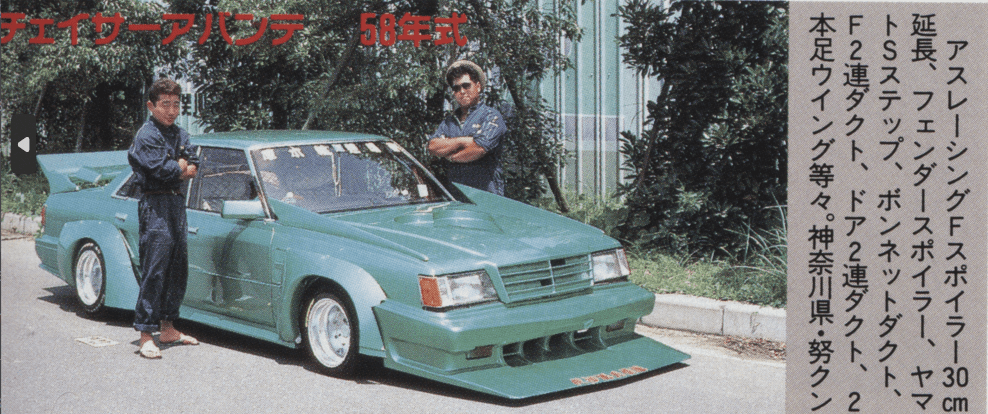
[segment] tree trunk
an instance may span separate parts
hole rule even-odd
[[[40,110],[42,102],[45,96],[48,87],[48,83],[45,83],[45,84],[40,93],[34,110],[34,115],[36,119]]]
[[[356,32],[348,42],[345,48],[332,72],[318,101],[310,104],[309,114],[305,123],[301,130],[308,130],[313,124],[319,110],[323,105],[343,69],[350,61],[351,56],[358,46],[360,32]]]
[[[88,102],[84,103],[81,111],[79,131],[76,140],[74,152],[78,153],[81,152],[84,138],[85,127],[86,123],[86,113],[88,106]]]
[[[569,212],[570,209],[556,177],[557,163],[540,151],[535,152],[539,162],[539,168],[546,179],[556,201],[560,211],[564,213]],[[501,74],[504,78],[505,82],[516,108],[516,113],[523,115],[528,114],[528,106],[523,96],[519,92],[514,74],[509,70],[504,70],[509,67],[505,62],[497,61],[495,63],[502,69]],[[486,30],[498,30],[491,27],[489,16],[489,10],[483,7],[478,0],[471,0],[470,2],[477,16],[479,16],[479,23],[482,28]]]
[[[642,138],[647,138],[648,140],[645,152],[645,157],[641,166],[638,170],[638,175],[633,189],[632,194],[639,192],[645,177],[648,173],[650,168],[652,152],[653,151],[655,142],[658,138],[658,133],[656,130],[658,127],[659,120],[655,120],[650,131],[647,133],[643,131]],[[666,96],[668,92],[668,83],[664,81],[660,93],[656,101],[656,103],[660,105],[665,105]]]

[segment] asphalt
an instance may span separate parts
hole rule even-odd
[[[651,313],[641,318],[640,323],[650,327],[687,331],[700,333],[784,342],[786,338],[786,313],[784,309],[757,306],[743,303],[677,294],[656,294],[655,307]],[[2,230],[22,234],[36,234],[40,229],[40,217],[29,217],[12,213],[3,213],[2,222]]]

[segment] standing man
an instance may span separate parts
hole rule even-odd
[[[502,137],[506,134],[507,130],[502,114],[481,101],[481,94],[487,82],[486,74],[479,66],[469,61],[461,60],[454,63],[447,69],[446,80],[459,107],[447,116],[434,133],[430,136],[427,148],[432,155],[446,159],[449,177],[451,181],[504,196],[505,184],[501,158],[503,150]]]
[[[139,204],[139,253],[142,278],[136,309],[134,328],[141,332],[140,355],[146,358],[161,358],[161,353],[151,334],[160,329],[159,340],[163,343],[197,345],[199,341],[174,329],[173,323],[179,316],[179,308],[184,297],[188,275],[187,228],[185,201],[181,188],[190,179],[196,175],[199,159],[189,140],[189,133],[173,124],[180,112],[181,86],[168,78],[160,78],[152,84],[146,105],[152,115],[137,133],[128,152],[128,159],[136,177],[135,182],[143,191]]]

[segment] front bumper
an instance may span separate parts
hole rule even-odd
[[[445,312],[432,312],[388,300],[374,308],[386,349],[385,365],[390,368],[479,391],[509,398],[524,398],[627,377],[653,370],[684,360],[690,356],[634,333],[635,321],[652,310],[655,298],[652,294],[630,283],[596,286],[592,293],[520,305],[491,304]],[[477,349],[490,351],[476,354]]]

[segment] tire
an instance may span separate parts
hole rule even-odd
[[[76,296],[85,313],[90,316],[98,316],[104,314],[106,310],[105,302],[106,292],[106,271],[104,259],[101,250],[95,242],[87,242],[77,252],[73,268],[76,291]]]
[[[319,291],[308,300],[302,326],[302,338],[314,362],[319,366],[320,370],[332,376],[345,378],[351,377],[356,373],[359,359],[359,333],[357,319],[352,307],[348,301],[328,291]]]

